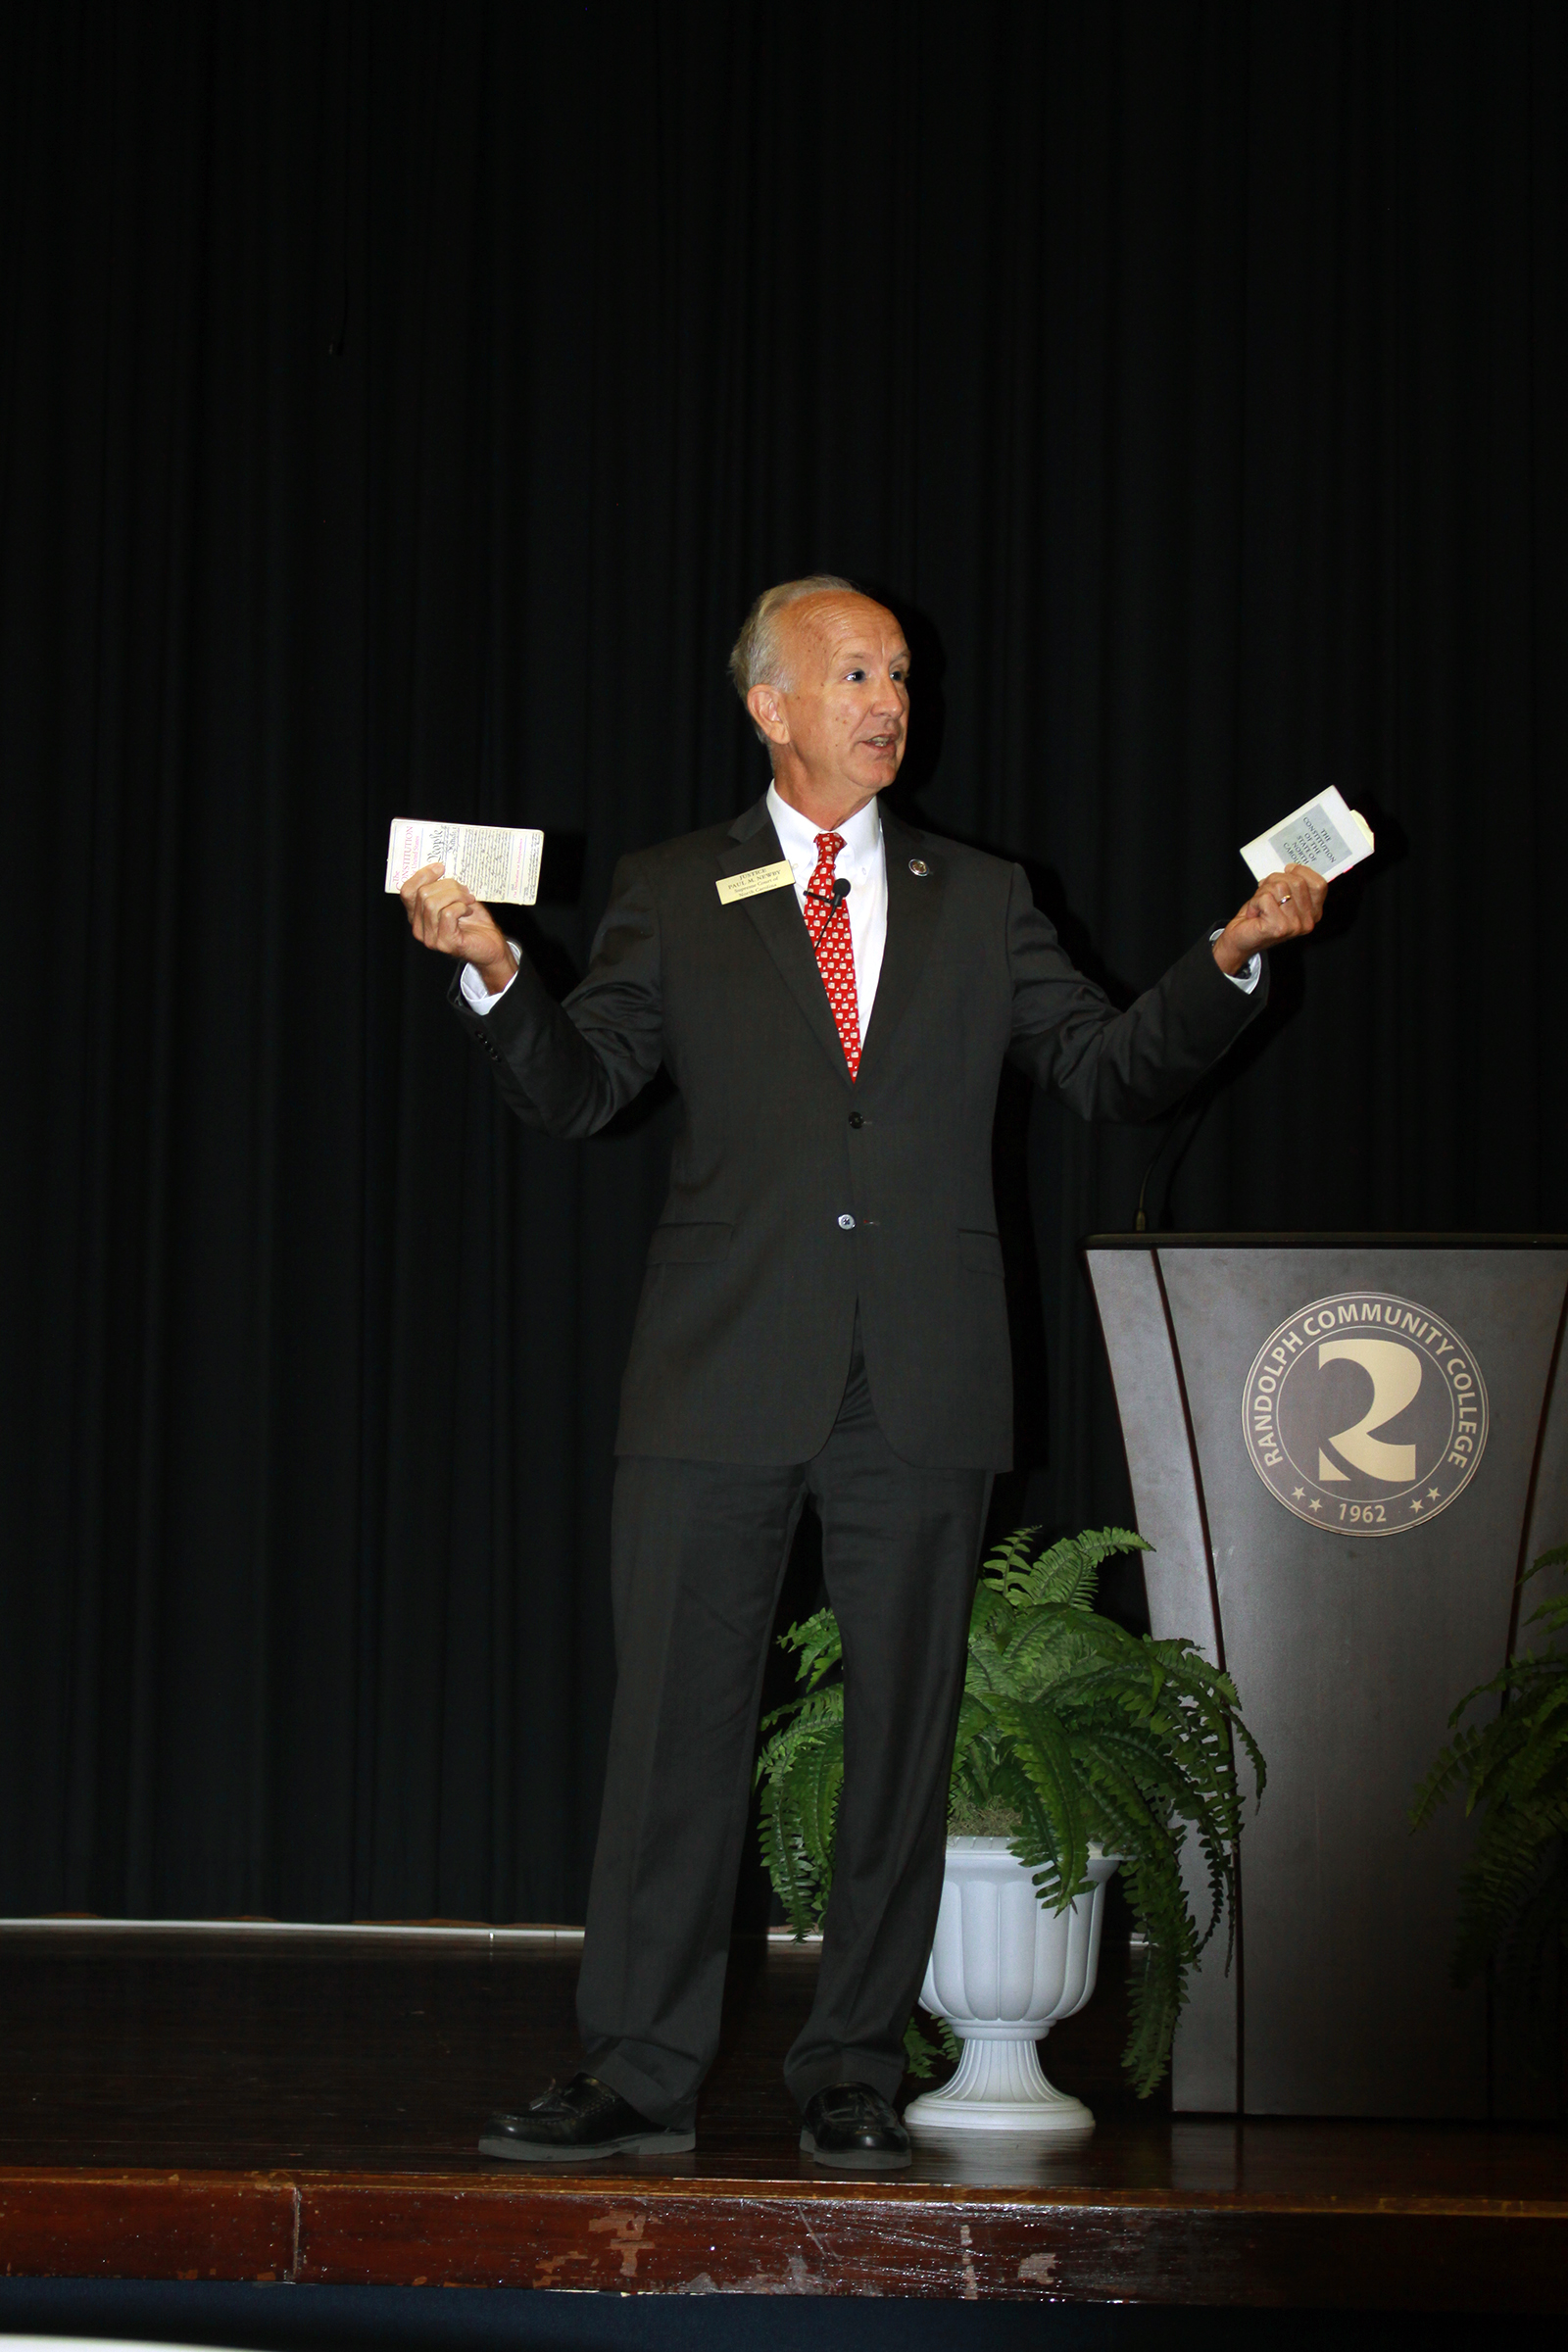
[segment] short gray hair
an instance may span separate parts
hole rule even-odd
[[[778,584],[760,594],[749,611],[730,655],[727,668],[743,705],[753,686],[765,683],[783,688],[787,685],[777,625],[778,617],[787,608],[809,597],[831,593],[863,594],[853,581],[836,575],[816,574]],[[761,727],[755,727],[760,741],[768,741]]]

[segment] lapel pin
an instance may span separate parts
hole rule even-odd
[[[908,869],[912,875],[918,878],[923,878],[927,876],[929,869],[926,861],[920,858],[911,858],[908,862]]]

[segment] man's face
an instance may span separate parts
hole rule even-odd
[[[753,690],[769,699],[760,715],[782,722],[790,750],[814,781],[854,791],[859,799],[869,798],[895,780],[907,743],[909,653],[894,614],[865,596],[826,592],[786,609],[781,617],[788,687]]]

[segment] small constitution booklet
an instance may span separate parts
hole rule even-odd
[[[1241,854],[1256,881],[1294,862],[1307,866],[1332,881],[1372,854],[1375,847],[1374,834],[1358,811],[1347,806],[1337,788],[1329,787],[1243,848]]]
[[[394,818],[390,831],[385,883],[387,893],[397,893],[412,874],[427,863],[442,862],[447,876],[460,882],[481,901],[531,906],[536,900],[544,835],[541,830]]]

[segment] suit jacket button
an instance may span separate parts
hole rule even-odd
[[[841,1229],[847,1231],[853,1230],[856,1225],[856,1220],[853,1214],[847,1212],[839,1215],[837,1222]]]
[[[849,1114],[849,1124],[852,1129],[859,1130],[863,1124],[863,1116],[857,1110]]]

